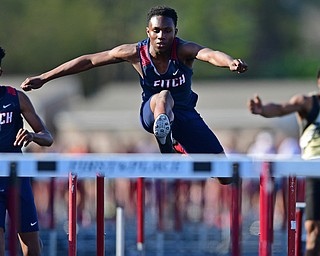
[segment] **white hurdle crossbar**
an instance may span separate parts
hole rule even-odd
[[[69,256],[76,256],[76,236],[74,219],[76,215],[74,208],[76,202],[75,193],[77,178],[99,178],[102,187],[103,178],[143,178],[204,179],[212,177],[230,177],[235,175],[239,178],[263,178],[262,184],[266,185],[261,188],[260,196],[264,195],[267,203],[270,197],[269,177],[288,177],[290,184],[289,202],[288,211],[295,209],[295,176],[308,176],[315,177],[319,176],[320,160],[303,160],[299,156],[269,155],[264,156],[232,155],[225,157],[213,155],[145,154],[1,154],[0,159],[0,176],[10,176],[13,165],[18,177],[69,177],[69,219]],[[293,233],[295,232],[295,215],[291,212],[287,212],[291,217],[288,227],[288,255],[295,256]],[[272,235],[269,230],[260,230],[265,233],[266,240],[260,241],[259,256],[271,256]],[[234,256],[240,255],[240,251],[235,244],[231,246],[236,246],[232,251]],[[260,229],[270,229],[270,223],[261,223]],[[104,242],[103,237],[97,238],[97,246]],[[260,219],[270,220],[270,216],[264,216],[260,214]],[[103,243],[99,255],[104,253]],[[272,208],[269,203],[262,207]],[[239,243],[238,239],[233,239],[233,243]],[[99,219],[104,215],[101,211]],[[266,169],[266,163],[271,167]],[[103,196],[99,201],[103,201]],[[236,209],[240,209],[238,204]],[[294,207],[290,206],[294,203]],[[103,230],[99,232],[103,234]]]
[[[184,155],[174,154],[53,154],[0,154],[0,176],[10,176],[10,164],[13,162],[17,164],[17,172],[19,176],[38,177],[68,177],[70,172],[81,178],[96,177],[97,173],[107,178],[136,178],[140,177],[151,178],[189,178],[193,179],[215,177],[232,177],[233,163],[239,163],[239,177],[246,178],[260,177],[262,166],[264,162],[273,162],[273,177],[280,177],[293,175],[296,176],[308,176],[315,177],[319,176],[319,169],[320,159],[310,160],[303,160],[299,156],[271,155],[257,157],[244,155],[231,155],[227,157],[205,154]]]

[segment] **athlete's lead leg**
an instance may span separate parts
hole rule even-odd
[[[161,153],[175,153],[173,148],[172,141],[171,124],[173,121],[174,116],[172,110],[174,103],[173,99],[170,92],[167,90],[165,90],[153,96],[150,102],[150,107],[154,115],[155,120],[154,122],[153,131],[158,143]]]

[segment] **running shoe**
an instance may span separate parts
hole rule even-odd
[[[160,114],[155,120],[153,128],[154,134],[158,142],[161,153],[173,153],[175,152],[173,148],[172,139],[171,127],[170,122],[168,116],[164,114]]]
[[[225,185],[229,185],[233,183],[233,178],[231,177],[219,177],[217,178],[220,184]]]
[[[187,153],[180,143],[174,139],[173,140],[173,148],[175,151],[175,153],[184,154],[182,155],[187,155]]]
[[[160,143],[163,145],[166,143],[167,136],[170,134],[171,130],[170,122],[168,116],[164,114],[160,114],[155,120],[153,128],[154,134]]]

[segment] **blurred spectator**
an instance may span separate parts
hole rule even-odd
[[[283,139],[278,148],[277,153],[280,154],[293,156],[295,155],[299,155],[301,154],[301,150],[297,139],[292,137],[287,137]]]

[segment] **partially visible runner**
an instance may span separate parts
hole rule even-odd
[[[297,121],[300,127],[300,143],[302,158],[310,160],[320,158],[320,91],[320,69],[317,74],[317,79],[318,91],[310,93],[306,95],[301,94],[295,95],[288,101],[283,103],[273,103],[263,104],[259,96],[256,96],[248,102],[248,108],[252,114],[260,115],[267,118],[279,117],[295,113]],[[306,251],[305,256],[316,256],[320,255],[320,184],[320,177],[315,178],[306,178],[306,196],[305,194],[306,206],[305,227],[307,236],[306,237]]]
[[[29,145],[27,144],[34,142],[41,146],[51,146],[53,142],[52,136],[36,112],[30,100],[24,93],[9,86],[0,86],[0,153],[22,153],[21,147]],[[36,256],[41,255],[41,242],[39,236],[39,224],[31,185],[29,177],[18,177],[19,190],[18,199],[19,197],[18,229],[18,234],[22,250],[24,256]],[[10,199],[9,196],[9,191],[10,177],[0,177],[0,256],[5,256],[5,224],[6,212],[12,214],[9,210]],[[2,74],[1,61],[5,55],[5,51],[0,47],[0,77]],[[33,130],[33,133],[23,128],[23,117]]]
[[[241,73],[247,71],[247,64],[240,59],[235,59],[224,53],[192,42],[186,41],[177,37],[177,14],[174,9],[163,6],[158,6],[151,9],[147,15],[147,25],[146,30],[147,38],[137,43],[121,45],[106,51],[80,56],[38,76],[28,78],[21,84],[21,88],[26,91],[39,88],[49,81],[64,76],[79,73],[96,67],[124,62],[129,62],[139,74],[140,82],[143,91],[142,96],[142,103],[140,111],[140,117],[143,128],[148,132],[155,134],[161,153],[170,153],[174,152],[172,145],[172,137],[180,144],[187,153],[199,153],[224,154],[224,150],[216,136],[207,125],[195,108],[199,96],[191,90],[193,60],[198,60],[212,64],[213,66],[229,68],[230,71]],[[225,179],[226,183],[230,183],[230,179]]]

